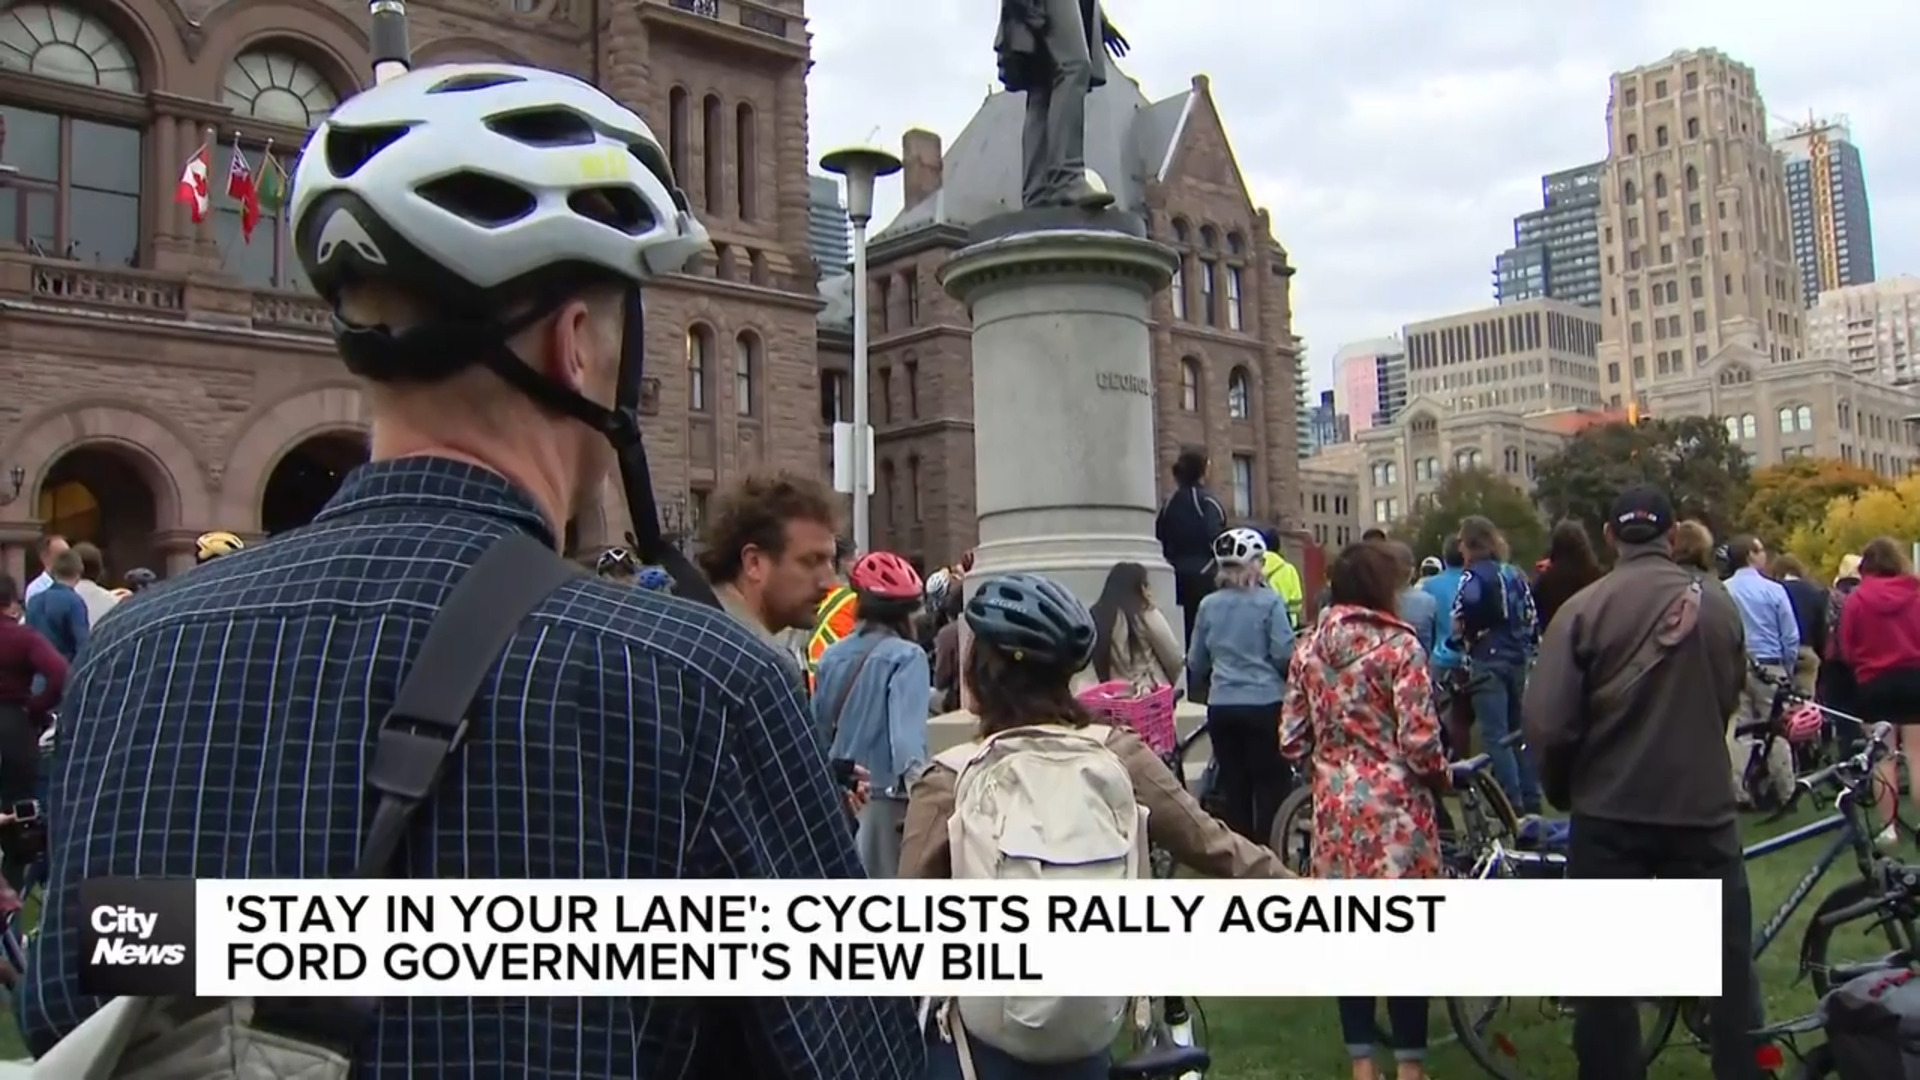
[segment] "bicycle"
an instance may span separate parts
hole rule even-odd
[[[1196,1044],[1193,1013],[1200,1012],[1197,1001],[1190,1012],[1186,998],[1175,996],[1158,999],[1158,1010],[1151,1008],[1135,1027],[1137,1054],[1110,1067],[1110,1080],[1201,1080],[1210,1064],[1209,1052]],[[1108,695],[1083,693],[1080,700],[1092,711],[1121,726],[1135,729],[1150,743],[1166,740],[1165,734],[1148,739],[1148,729],[1172,729],[1172,743],[1159,755],[1183,789],[1188,787],[1185,759],[1208,733],[1205,721],[1183,737],[1172,724],[1140,723],[1133,701]],[[1148,858],[1151,877],[1164,880],[1174,878],[1178,868],[1170,852],[1150,844]],[[1175,690],[1169,707],[1177,707],[1185,692]],[[1200,1013],[1200,1023],[1204,1027],[1204,1013]]]
[[[1834,833],[1834,840],[1790,892],[1778,909],[1755,930],[1751,955],[1757,960],[1774,942],[1833,866],[1852,853],[1858,877],[1837,887],[1820,901],[1800,947],[1800,969],[1822,997],[1832,988],[1835,973],[1854,969],[1828,961],[1833,929],[1884,912],[1868,929],[1884,928],[1895,953],[1914,948],[1914,896],[1920,890],[1889,879],[1891,863],[1878,856],[1866,809],[1872,805],[1873,769],[1888,755],[1888,725],[1875,725],[1864,752],[1797,780],[1794,793],[1779,813],[1784,817],[1807,793],[1837,785],[1840,789],[1834,814],[1743,849],[1743,860],[1759,859]],[[1536,1076],[1520,1068],[1518,1047],[1503,1031],[1490,1031],[1494,1011],[1510,999],[1492,998],[1480,1016],[1470,1016],[1466,998],[1448,999],[1449,1019],[1469,1055],[1491,1075],[1502,1080],[1544,1080],[1567,1070],[1557,1069]],[[1649,1062],[1669,1046],[1676,1027],[1685,1029],[1696,1048],[1706,1048],[1710,1034],[1704,1004],[1697,1000],[1663,999],[1641,1002],[1654,1012],[1650,1023],[1642,1023],[1642,1046]],[[1476,878],[1514,878],[1526,873],[1564,873],[1565,856],[1554,852],[1512,850],[1495,838],[1479,860]],[[1539,999],[1540,1014],[1554,1020],[1571,1017],[1571,1008],[1560,998]],[[1454,767],[1458,770],[1485,771],[1486,761],[1475,758]]]

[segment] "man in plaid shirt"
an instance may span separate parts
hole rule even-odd
[[[638,278],[677,269],[707,243],[666,173],[665,156],[640,118],[582,82],[541,70],[489,64],[424,69],[349,99],[315,133],[296,174],[290,224],[309,279],[337,307],[337,340],[372,415],[371,463],[354,473],[314,523],[145,591],[104,623],[67,686],[62,762],[46,814],[57,822],[44,926],[20,1001],[26,1039],[41,1053],[103,1004],[77,989],[78,883],[91,877],[330,878],[353,872],[373,804],[365,778],[377,725],[454,582],[499,538],[518,531],[552,546],[604,475],[620,425],[610,409]],[[471,740],[400,852],[403,876],[454,879],[845,878],[860,876],[849,820],[791,672],[766,645],[715,609],[583,575],[558,588],[525,619],[473,705]],[[354,1076],[545,1080],[623,1077],[909,1080],[924,1056],[911,1002],[887,999],[420,999],[381,1001],[353,1052]],[[581,141],[550,137],[570,122],[599,156],[583,171]]]

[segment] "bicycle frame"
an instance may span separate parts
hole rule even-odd
[[[1859,812],[1850,794],[1842,796],[1843,811],[1746,847],[1743,851],[1743,862],[1768,857],[1830,833],[1840,833],[1814,862],[1768,919],[1755,930],[1751,953],[1757,959],[1776,940],[1828,871],[1846,855],[1852,852],[1858,860],[1864,877],[1871,874],[1874,856],[1870,837],[1858,820]]]

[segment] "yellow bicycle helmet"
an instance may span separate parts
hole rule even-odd
[[[219,557],[235,553],[245,548],[244,542],[234,533],[222,530],[216,530],[202,534],[196,541],[196,562],[203,564]]]

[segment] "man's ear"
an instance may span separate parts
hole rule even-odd
[[[593,347],[591,335],[593,331],[591,310],[585,300],[571,299],[562,304],[546,323],[540,334],[545,347],[540,350],[538,366],[547,378],[578,394],[585,388],[589,349]]]

